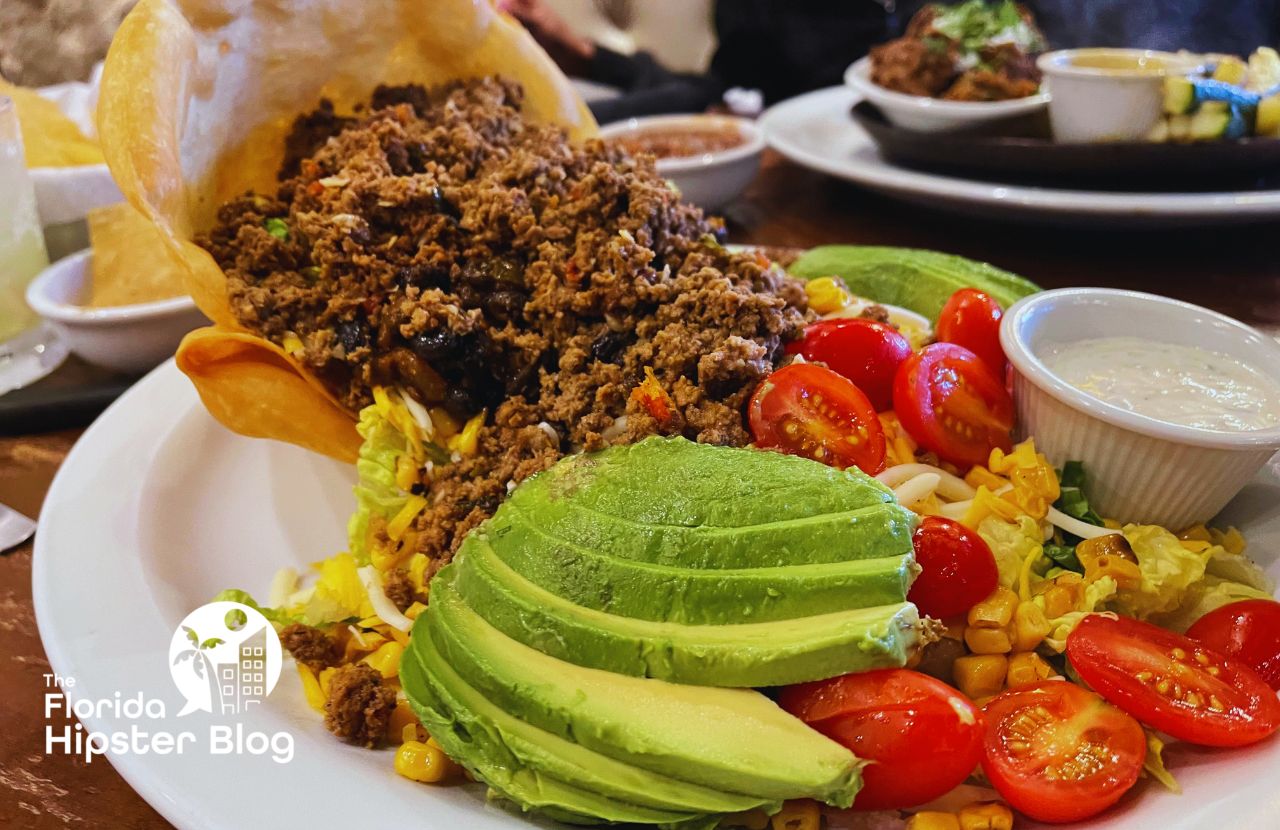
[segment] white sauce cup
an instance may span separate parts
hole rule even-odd
[[[1280,427],[1240,432],[1218,431],[1167,423],[1097,399],[1054,375],[1041,359],[1054,348],[1082,340],[1123,335],[1221,352],[1246,363],[1280,385],[1280,346],[1276,340],[1224,315],[1191,304],[1140,292],[1095,288],[1073,288],[1040,292],[1016,302],[1006,313],[1000,329],[1000,341],[1014,369],[1014,391],[1019,437],[1034,437],[1037,448],[1059,467],[1069,459],[1084,462],[1088,497],[1100,514],[1125,522],[1157,524],[1176,531],[1213,518],[1280,448]]]

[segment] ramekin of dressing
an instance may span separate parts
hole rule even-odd
[[[1020,437],[1035,437],[1037,447],[1057,466],[1071,459],[1084,462],[1089,496],[1102,515],[1122,521],[1158,524],[1176,531],[1211,518],[1236,496],[1280,447],[1280,343],[1233,319],[1201,307],[1150,294],[1110,289],[1081,288],[1045,291],[1023,299],[1008,309],[1001,327],[1001,342],[1014,369],[1014,393]]]

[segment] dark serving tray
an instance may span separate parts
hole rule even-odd
[[[1128,142],[1088,144],[1060,144],[1049,140],[1047,119],[1001,123],[989,129],[940,134],[914,131],[891,125],[875,105],[863,100],[852,108],[852,118],[869,133],[882,155],[891,162],[906,167],[998,182],[1125,191],[1150,190],[1173,192],[1243,190],[1280,186],[1280,139],[1250,138],[1191,144]]]

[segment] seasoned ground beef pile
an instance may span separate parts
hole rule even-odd
[[[398,386],[428,406],[442,406],[460,420],[486,412],[476,454],[423,473],[430,506],[418,519],[419,546],[441,566],[465,532],[492,514],[511,486],[570,452],[667,433],[716,444],[746,445],[745,403],[758,381],[773,369],[807,320],[802,287],[761,255],[729,252],[717,242],[723,226],[680,200],[646,157],[633,158],[596,140],[572,147],[559,129],[526,123],[520,115],[521,89],[511,82],[484,78],[428,92],[419,87],[379,88],[367,109],[347,118],[326,104],[294,125],[276,194],[247,194],[221,207],[216,227],[201,241],[227,273],[231,305],[243,325],[294,352],[353,414],[371,402],[374,385]]]

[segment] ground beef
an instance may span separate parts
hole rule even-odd
[[[297,661],[318,672],[322,669],[337,664],[342,654],[342,650],[336,640],[317,628],[297,623],[286,626],[280,633],[280,642]]]
[[[389,571],[386,575],[384,581],[384,592],[390,601],[403,613],[417,598],[415,590],[406,572],[402,567]]]
[[[227,274],[231,307],[242,325],[277,343],[301,344],[300,358],[353,414],[371,402],[374,385],[398,386],[427,406],[441,406],[460,419],[486,412],[475,455],[424,472],[422,483],[430,503],[415,525],[418,548],[441,567],[466,532],[492,514],[514,484],[570,453],[665,433],[718,444],[749,443],[743,410],[751,392],[809,320],[802,287],[760,253],[732,253],[719,243],[724,226],[678,198],[647,157],[636,158],[596,140],[572,146],[560,130],[523,121],[519,86],[499,79],[481,79],[427,91],[415,86],[378,90],[370,106],[346,122],[327,108],[298,120],[289,147],[315,147],[310,156],[286,165],[276,194],[247,194],[221,207],[216,227],[200,240]],[[673,406],[669,417],[657,418],[634,391],[649,370]]]
[[[333,734],[350,742],[373,748],[384,740],[392,712],[396,704],[396,691],[383,683],[381,674],[365,663],[352,663],[337,668],[329,680],[329,692],[325,707],[325,725]]]
[[[887,308],[878,304],[871,304],[861,310],[858,316],[863,319],[867,319],[884,324],[891,324],[890,314]]]

